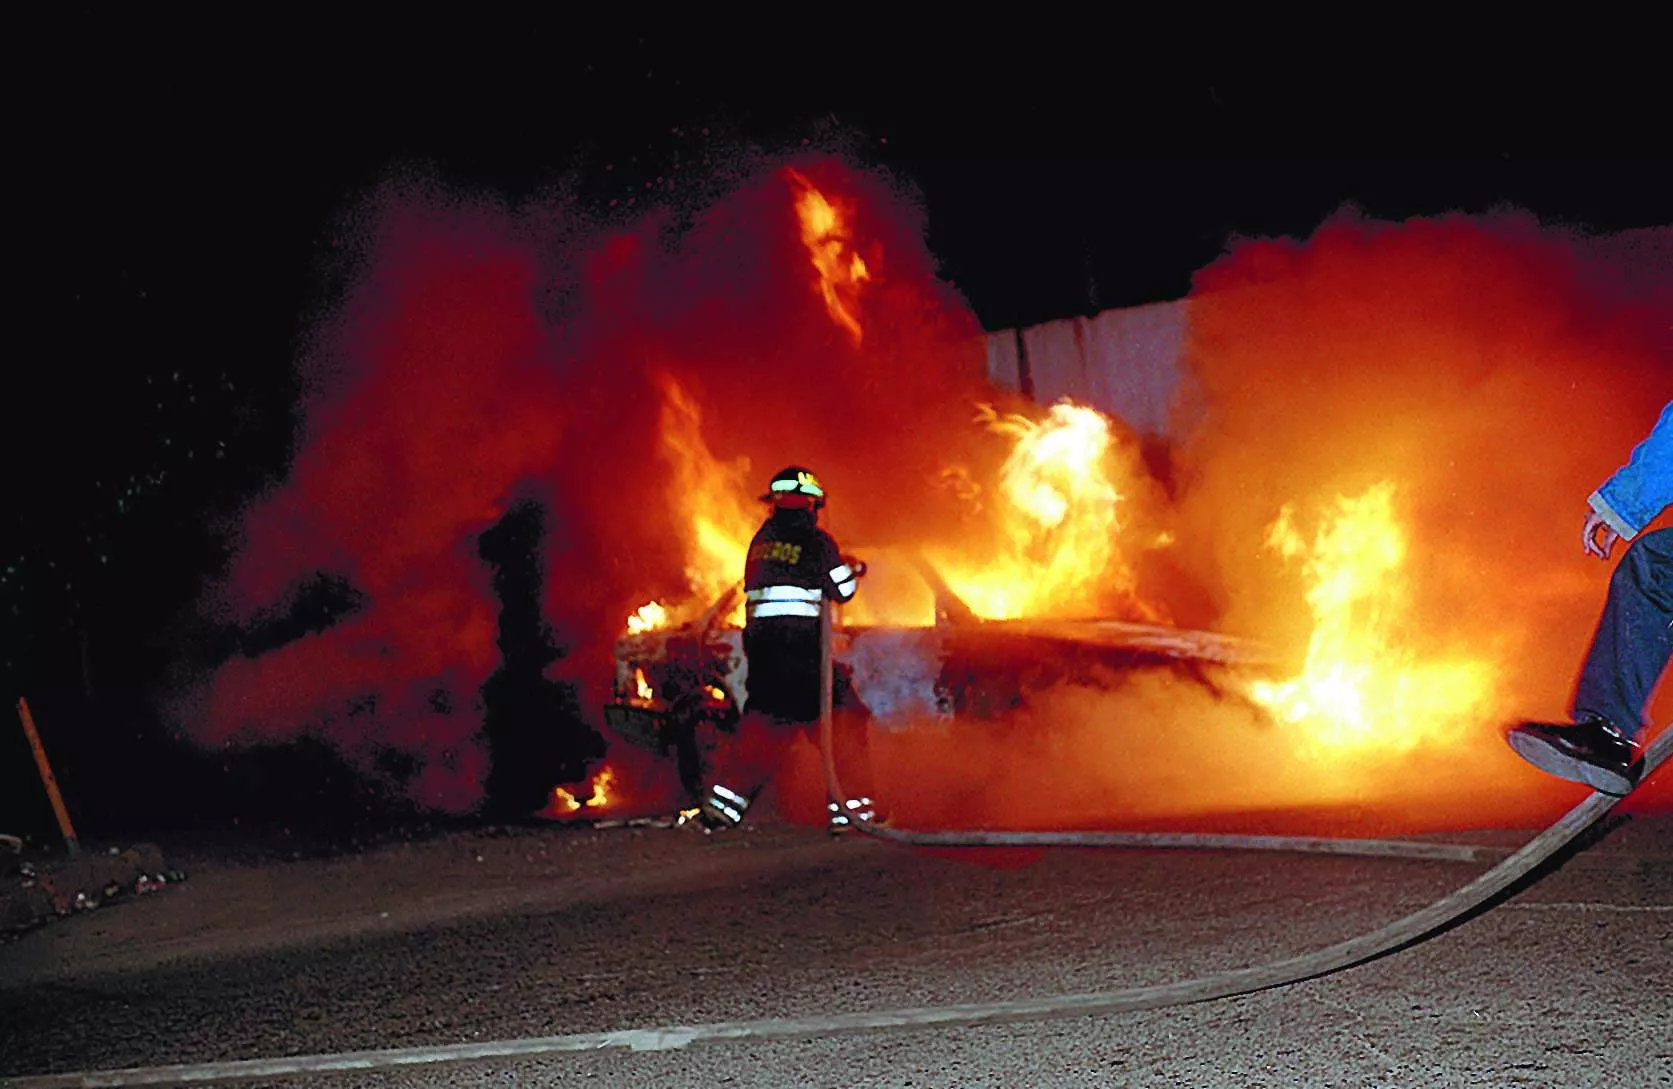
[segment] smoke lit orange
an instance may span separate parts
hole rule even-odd
[[[1622,303],[1607,254],[1523,219],[1329,224],[1308,241],[1240,245],[1198,279],[1181,366],[1200,414],[1181,414],[1155,477],[1120,415],[1089,404],[1028,405],[977,384],[984,346],[972,314],[934,274],[915,220],[851,170],[811,165],[766,171],[694,216],[677,239],[660,218],[620,231],[551,239],[551,208],[519,216],[444,192],[394,187],[377,195],[364,261],[318,344],[292,477],[251,509],[217,622],[241,625],[284,606],[319,571],[345,580],[364,603],[328,628],[217,667],[181,723],[207,745],[319,735],[371,774],[391,747],[424,765],[405,788],[425,803],[465,810],[484,789],[481,691],[498,664],[498,603],[475,544],[513,501],[528,496],[551,511],[539,608],[566,652],[541,677],[570,686],[593,720],[615,680],[608,651],[617,634],[681,623],[740,577],[765,472],[810,463],[833,488],[827,524],[855,549],[880,538],[921,548],[984,618],[1166,613],[1187,599],[1204,626],[1294,649],[1295,667],[1262,683],[1149,680],[1124,692],[1038,692],[1016,735],[916,733],[878,740],[894,790],[935,818],[1052,825],[1300,807],[1351,798],[1415,829],[1462,820],[1539,820],[1570,795],[1510,756],[1497,731],[1511,715],[1560,713],[1610,573],[1576,554],[1583,497],[1625,457],[1626,436],[1643,433],[1669,392],[1664,315],[1640,300],[1666,297],[1665,277]]]

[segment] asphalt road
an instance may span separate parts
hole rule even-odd
[[[1371,930],[1440,898],[1484,871],[1486,864],[1235,852],[1106,850],[940,855],[769,821],[727,836],[658,829],[551,827],[465,833],[328,859],[243,866],[196,857],[187,884],[56,923],[0,948],[0,1076],[429,1045],[1058,995],[1168,982],[1284,958]],[[1673,818],[1631,817],[1489,911],[1402,952],[1334,975],[1245,997],[1153,1011],[967,1028],[698,1044],[668,1051],[607,1051],[262,1082],[306,1086],[525,1086],[582,1082],[602,1086],[1445,1086],[1650,1087],[1673,1083]],[[1529,831],[1438,837],[1516,847]]]

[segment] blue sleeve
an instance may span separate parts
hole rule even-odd
[[[1668,402],[1650,433],[1633,451],[1628,462],[1592,494],[1588,503],[1624,540],[1631,540],[1673,502],[1673,402]]]

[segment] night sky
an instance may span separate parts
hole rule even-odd
[[[989,330],[1178,297],[1236,235],[1306,234],[1346,201],[1391,219],[1515,204],[1545,217],[1607,229],[1673,224],[1673,168],[1665,154],[1667,90],[1619,71],[1608,84],[1550,73],[1364,67],[1357,58],[1226,59],[1188,50],[1165,58],[1130,40],[1102,55],[1070,29],[939,36],[832,15],[827,26],[748,41],[764,28],[587,28],[307,22],[242,27],[70,11],[29,41],[42,72],[12,144],[31,199],[17,211],[27,234],[46,243],[27,271],[25,337],[10,359],[0,593],[6,701],[27,694],[70,768],[94,762],[64,723],[96,720],[107,755],[146,733],[145,700],[170,655],[171,623],[220,556],[216,523],[284,469],[294,418],[293,362],[337,250],[337,215],[389,171],[418,163],[451,183],[521,199],[561,185],[592,213],[630,215],[673,181],[676,199],[724,173],[740,141],[771,151],[836,140],[861,162],[890,169],[919,189],[928,213],[929,249]],[[15,730],[0,726],[0,760],[16,766]]]

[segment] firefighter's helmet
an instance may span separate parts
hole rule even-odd
[[[826,493],[821,483],[811,471],[799,466],[788,466],[775,474],[770,483],[768,492],[762,496],[761,500],[779,505],[806,505],[810,499],[813,509],[818,510],[826,504]]]

